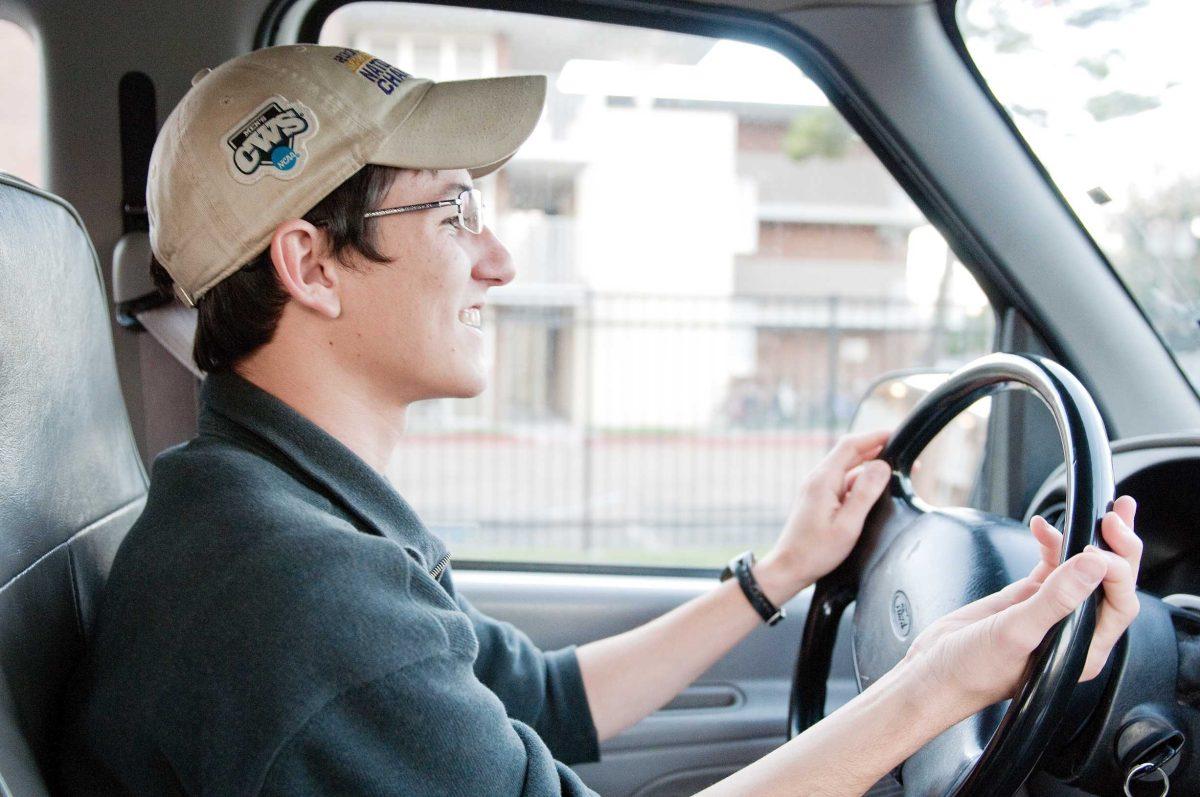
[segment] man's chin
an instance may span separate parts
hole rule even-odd
[[[479,377],[471,379],[464,380],[460,383],[455,385],[444,397],[464,399],[473,398],[481,394],[488,387],[486,377]]]

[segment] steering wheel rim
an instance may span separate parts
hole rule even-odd
[[[920,402],[892,436],[881,457],[894,468],[889,487],[869,515],[858,543],[843,564],[816,583],[796,664],[789,706],[788,737],[794,737],[823,718],[826,689],[839,622],[846,608],[857,598],[891,543],[923,517],[955,512],[931,509],[914,496],[910,478],[912,465],[925,446],[957,415],[982,398],[1013,387],[1035,393],[1050,410],[1057,428],[1067,466],[1066,505],[1062,561],[1081,552],[1089,543],[1103,547],[1098,524],[1114,500],[1114,482],[1107,434],[1100,414],[1083,385],[1063,366],[1040,356],[999,353],[982,357],[959,369]],[[1083,668],[1095,620],[1096,594],[1051,630],[1032,656],[1014,696],[976,760],[954,773],[943,773],[941,793],[955,797],[1012,794],[1032,771],[1062,717]],[[863,678],[856,648],[855,669],[861,690]],[[1011,525],[1011,521],[975,513],[986,520]]]

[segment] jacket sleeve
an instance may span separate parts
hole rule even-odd
[[[458,593],[454,599],[471,620],[479,646],[474,669],[477,678],[501,699],[509,717],[533,727],[557,759],[569,764],[598,761],[600,756],[597,735],[574,647],[548,652],[540,651],[525,634],[509,623],[496,620],[481,613]]]
[[[594,795],[567,766],[554,760],[548,748],[527,724],[508,718],[501,701],[474,676],[467,659],[441,655],[416,662],[375,680],[349,689],[322,706],[280,747],[267,773],[260,793],[265,796],[308,794],[407,795],[414,797],[496,795],[500,797],[549,797],[557,795]]]

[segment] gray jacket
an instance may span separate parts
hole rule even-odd
[[[105,591],[92,647],[74,677],[64,710],[68,721],[61,758],[62,785],[68,793],[260,795],[339,794],[418,795],[575,795],[591,793],[564,763],[598,760],[597,739],[573,648],[544,654],[518,629],[482,615],[455,591],[444,546],[382,477],[337,440],[271,395],[233,374],[213,374],[204,382],[198,438],[161,454],[154,462],[146,509],[119,549]]]

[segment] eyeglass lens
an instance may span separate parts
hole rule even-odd
[[[483,228],[481,211],[482,197],[480,190],[472,189],[461,194],[462,202],[459,207],[461,220],[464,227],[470,231],[477,234],[481,233]]]

